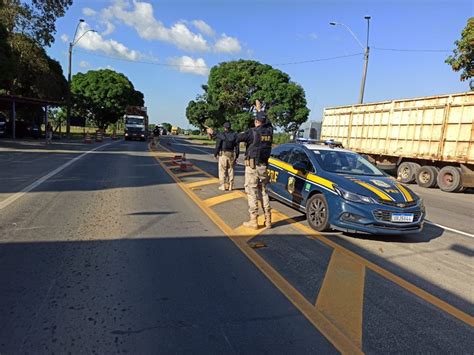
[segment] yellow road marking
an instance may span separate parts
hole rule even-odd
[[[343,353],[362,354],[362,351],[320,312],[284,278],[246,243],[252,236],[245,238],[241,236],[234,236],[231,229],[210,207],[206,206],[198,196],[187,185],[180,181],[170,169],[157,158],[156,160],[178,185],[206,214],[235,244],[254,264],[292,303],[339,351]]]
[[[365,267],[354,259],[334,249],[322,286],[317,298],[316,304],[316,308],[322,313],[359,347],[362,345],[362,332],[364,287],[365,271]]]
[[[263,226],[264,226],[265,218],[263,214],[258,217],[258,224],[260,227],[258,230],[250,229],[241,225],[233,230],[232,234],[233,236],[252,235],[252,239],[266,230]],[[272,212],[272,224],[287,220],[287,216],[273,209]],[[245,197],[245,193],[239,192],[241,197]]]
[[[203,201],[207,206],[212,206],[228,201],[238,198],[242,198],[242,196],[239,191],[232,191],[234,192],[227,193],[210,198],[207,199]]]
[[[176,174],[176,176],[180,178],[183,177],[195,175],[199,175],[203,173],[202,172],[197,170],[194,171],[186,172]]]
[[[192,189],[193,188],[199,187],[212,184],[216,184],[220,182],[219,181],[217,178],[210,178],[212,179],[208,179],[190,183],[186,183],[186,185],[187,187]]]
[[[298,222],[291,218],[287,220],[293,226],[303,232],[308,236],[320,241],[341,252],[353,258],[366,267],[410,292],[427,302],[447,313],[455,317],[469,325],[474,327],[474,318],[468,314],[455,307],[409,282],[375,264],[353,252],[343,247],[326,237],[316,232],[309,227]]]
[[[245,238],[241,236],[235,236],[234,231],[209,207],[203,204],[201,199],[189,188],[198,186],[193,184],[200,183],[205,184],[219,182],[211,174],[202,171],[213,179],[187,184],[182,183],[169,168],[156,157],[161,166],[175,180],[178,185],[237,246],[267,277],[305,316],[338,350],[344,353],[362,353],[359,347],[339,329],[321,312],[312,305],[286,280],[246,243],[252,236]],[[345,255],[351,257],[364,266],[412,293],[427,302],[471,326],[474,326],[474,317],[469,315],[444,301],[434,296],[396,275],[365,259],[357,254],[341,246],[290,217],[286,216],[286,222],[313,238],[322,242]]]

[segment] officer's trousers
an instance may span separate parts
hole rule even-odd
[[[235,153],[231,152],[224,151],[220,153],[218,162],[219,167],[218,171],[219,175],[219,182],[222,187],[226,184],[233,185],[234,181],[234,167]]]
[[[258,216],[258,201],[260,201],[265,214],[270,214],[271,212],[270,201],[267,188],[268,182],[269,180],[266,165],[257,165],[254,169],[249,166],[245,166],[245,189],[248,198],[249,212],[251,216]]]

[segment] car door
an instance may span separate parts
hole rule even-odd
[[[310,184],[307,182],[306,177],[309,173],[314,172],[314,167],[306,153],[303,148],[297,147],[293,149],[289,162],[290,165],[294,165],[296,163],[303,163],[306,167],[306,171],[299,171],[295,174],[288,178],[288,182],[286,188],[292,202],[296,204],[304,207],[305,196],[306,196],[310,188]]]
[[[288,200],[290,197],[286,189],[289,174],[286,168],[291,156],[293,146],[289,145],[281,145],[271,150],[271,158],[269,162],[268,170],[270,182],[270,190],[276,194],[284,199]]]

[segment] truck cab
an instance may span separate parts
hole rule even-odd
[[[147,131],[145,126],[145,117],[137,115],[124,115],[125,129],[125,140],[138,139],[145,141],[147,136]]]
[[[302,143],[307,142],[314,142],[319,140],[321,135],[321,132],[322,122],[313,121],[309,121],[302,124],[297,132],[295,139],[295,141]]]

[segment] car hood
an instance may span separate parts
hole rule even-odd
[[[409,188],[405,187],[392,177],[380,176],[345,175],[340,175],[338,174],[333,180],[337,185],[346,190],[370,197],[382,202],[400,204],[412,203],[418,200],[418,196],[412,192]]]

